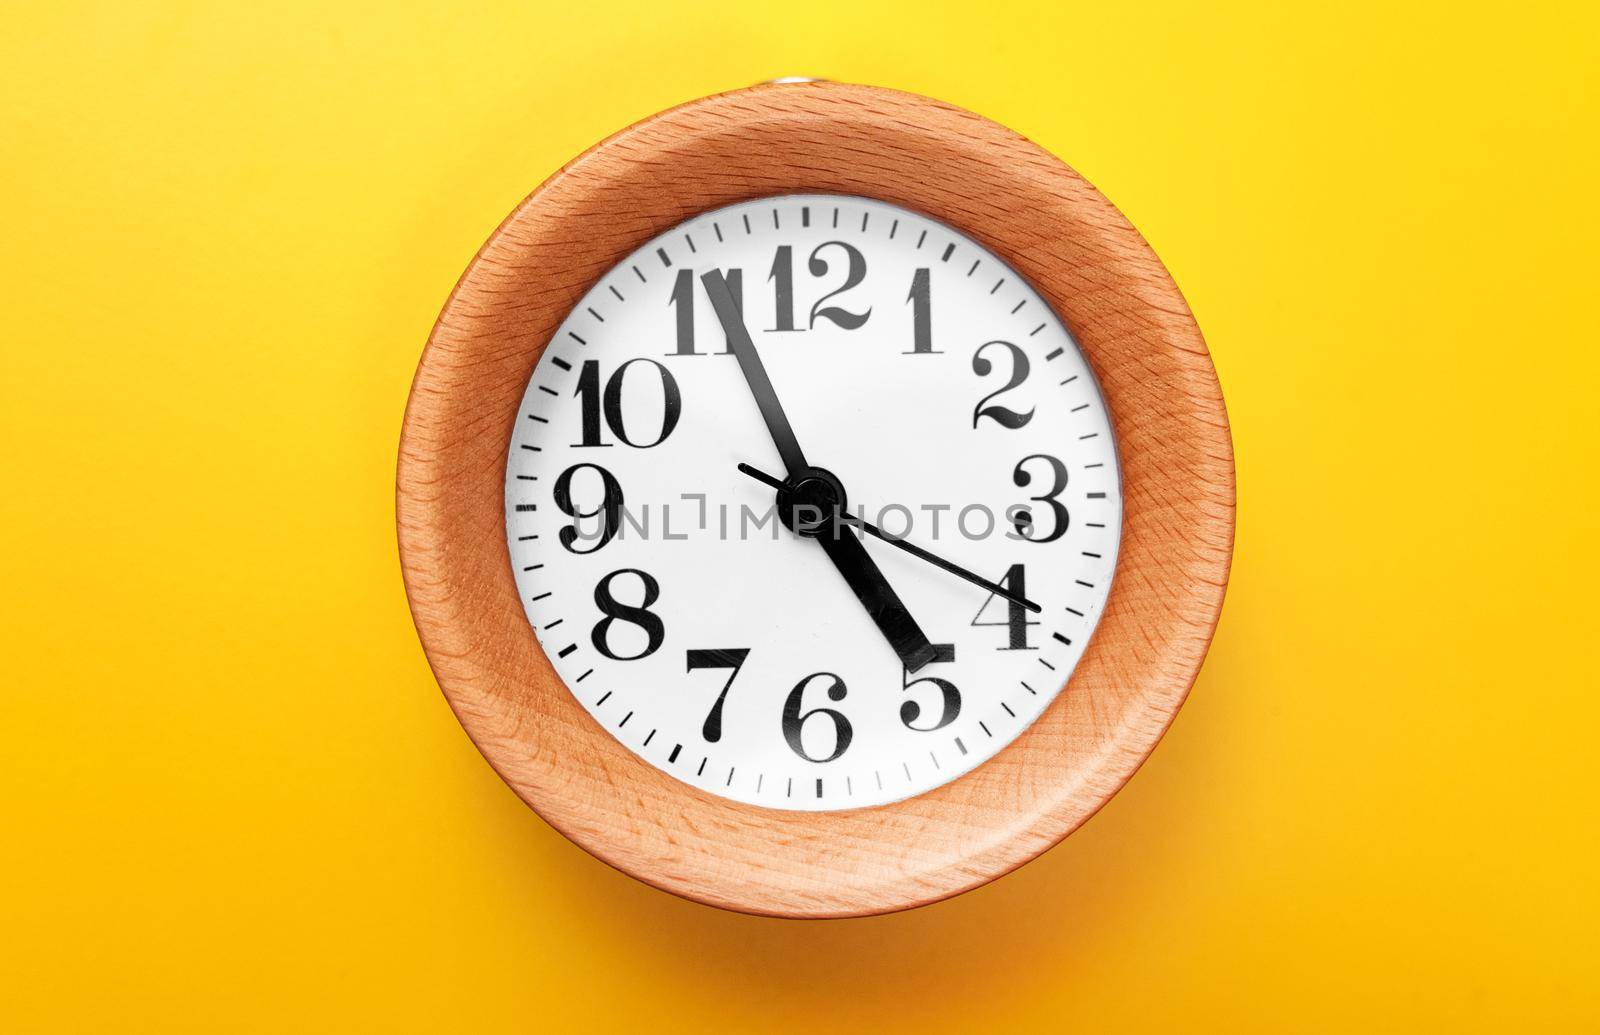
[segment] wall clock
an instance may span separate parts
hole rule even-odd
[[[756,913],[812,917],[872,914],[931,902],[991,881],[1062,839],[1114,794],[1155,746],[1193,682],[1218,618],[1233,545],[1233,464],[1226,414],[1206,345],[1179,291],[1149,246],[1109,202],[1059,160],[1002,126],[936,101],[875,88],[810,82],[772,84],[697,101],[650,118],[597,145],[538,188],[489,239],[446,304],[420,363],[405,419],[398,468],[398,526],[405,583],[424,649],[450,705],[489,763],[538,814],[592,854],[650,884],[703,902]]]

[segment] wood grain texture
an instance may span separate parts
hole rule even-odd
[[[722,907],[781,916],[847,916],[891,911],[939,900],[1004,874],[1064,838],[1118,790],[1158,742],[1191,687],[1215,629],[1227,581],[1234,531],[1234,470],[1226,413],[1207,347],[1176,285],[1141,236],[1104,197],[1063,163],[1011,131],[970,113],[924,98],[864,86],[804,83],[760,86],[694,102],[645,120],[596,146],[540,186],[491,237],[449,298],[423,355],[405,417],[397,477],[398,532],[405,583],[424,649],[447,699],[476,745],[516,793],[566,836],[609,864],[665,890]],[[527,622],[514,584],[505,536],[503,485],[508,446],[522,393],[543,349],[571,308],[609,268],[656,234],[710,208],[759,197],[801,192],[861,195],[921,211],[968,234],[1027,278],[1076,336],[1103,388],[1118,438],[1125,508],[1119,564],[1100,626],[1066,689],[1025,733],[985,765],[930,793],[883,807],[824,813],[780,812],[717,798],[673,779],[637,758],[597,725],[560,682]]]

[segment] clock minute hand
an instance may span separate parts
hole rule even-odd
[[[702,275],[701,279],[711,302],[780,456],[789,472],[795,474],[805,469],[808,465],[783,409],[721,271],[713,270]]]
[[[854,533],[831,520],[814,537],[910,673],[915,672],[934,660],[937,652]],[[812,470],[806,460],[721,272],[714,269],[700,277],[784,465],[795,479]]]
[[[890,536],[875,524],[841,511],[838,515],[838,519],[943,570],[1035,613],[1042,613],[1042,607],[1002,586],[897,537]],[[745,463],[739,463],[738,470],[760,482],[779,489],[784,487],[784,482]]]

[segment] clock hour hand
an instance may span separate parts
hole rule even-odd
[[[808,466],[806,460],[777,396],[724,277],[719,269],[701,275],[702,282],[768,430],[789,473],[796,474]]]
[[[1042,613],[1042,607],[1002,586],[914,545],[903,539],[887,535],[875,524],[841,511],[838,515],[838,519],[937,567],[1035,613]],[[747,464],[741,463],[737,467],[743,473],[775,489],[784,490],[786,483]]]
[[[816,537],[828,556],[901,659],[908,672],[915,672],[934,660],[937,652],[892,588],[855,534],[842,526],[836,524]]]

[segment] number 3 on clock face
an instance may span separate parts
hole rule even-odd
[[[528,381],[506,468],[506,534],[526,618],[562,681],[603,730],[652,766],[714,795],[776,809],[825,810],[879,805],[927,792],[982,764],[1023,732],[1063,688],[1094,630],[1111,586],[1122,519],[1117,454],[1107,413],[1091,370],[1056,315],[1014,270],[957,230],[905,209],[858,197],[811,195],[759,199],[708,212],[649,241],[600,278],[556,333]],[[873,572],[854,578],[781,498],[828,514],[841,501],[856,523],[821,534],[859,541]],[[736,344],[743,333],[808,467],[826,472],[799,486]],[[863,606],[862,586],[888,591],[931,649],[912,656],[897,648],[883,614]],[[714,305],[707,276],[727,289],[725,312]],[[915,551],[872,536],[862,520]]]

